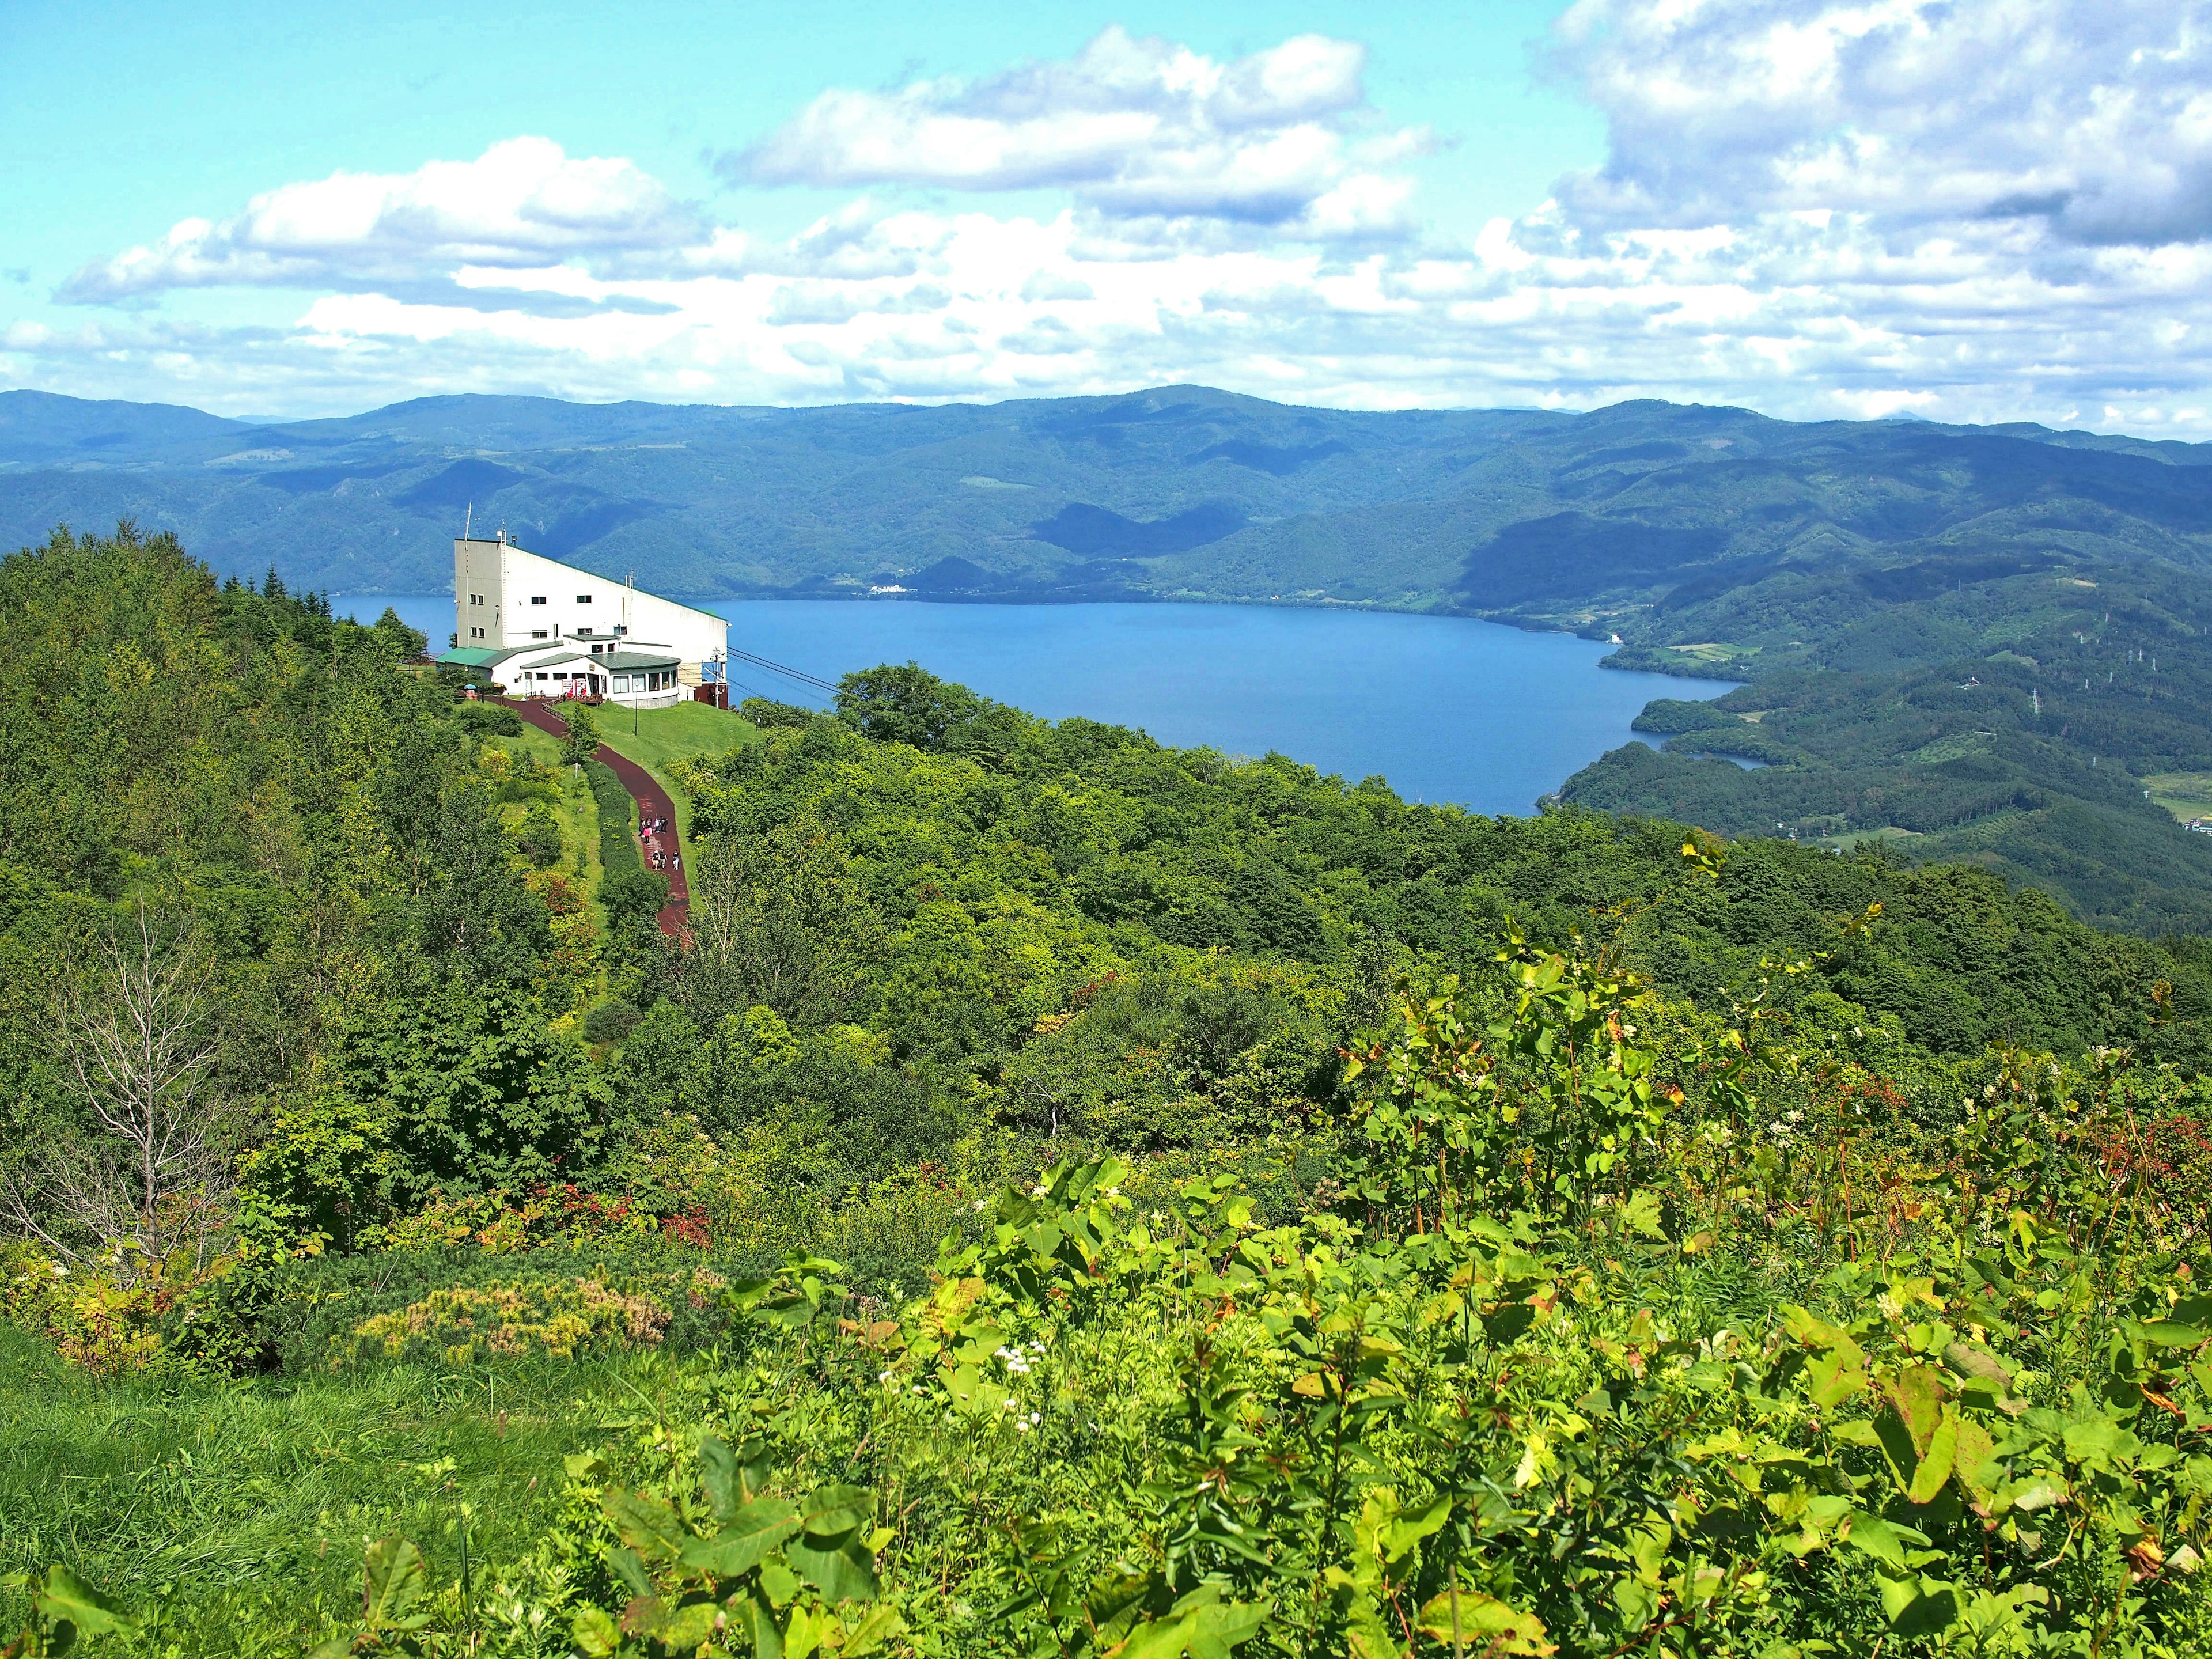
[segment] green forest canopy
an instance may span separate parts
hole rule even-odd
[[[0,1455],[5,1610],[50,1647],[70,1631],[155,1652],[465,1647],[482,1652],[1206,1653],[1702,1652],[2194,1650],[2212,1425],[2206,1072],[2212,976],[2198,941],[2102,933],[1999,875],[1566,808],[1494,819],[1079,720],[1047,723],[905,665],[849,676],[831,715],[755,705],[759,740],[679,765],[694,823],[690,936],[663,940],[620,803],[509,746],[507,715],[406,665],[420,636],[333,619],[321,599],[217,580],[171,538],[58,535],[0,566],[21,647],[0,671],[0,1011],[7,1106]],[[161,1033],[159,1059],[117,1070],[116,1016]],[[599,861],[562,827],[592,813]]]

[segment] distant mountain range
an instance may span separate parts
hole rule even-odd
[[[442,592],[465,515],[538,551],[682,597],[868,595],[1031,601],[1129,599],[1284,601],[1460,612],[1624,641],[1612,664],[1751,681],[1718,703],[1655,702],[1638,724],[1651,735],[1563,782],[1565,799],[1620,811],[1672,815],[1730,834],[1881,840],[1906,856],[1965,858],[2049,888],[2087,917],[2138,930],[2212,933],[2212,836],[2189,833],[2156,803],[2212,798],[2212,447],[2018,426],[1958,428],[1915,422],[1785,423],[1741,410],[1633,402],[1583,415],[1522,410],[1358,413],[1288,407],[1200,387],[1170,386],[1122,396],[940,406],[854,405],[789,410],[459,397],[419,399],[343,420],[230,421],[188,409],[0,392],[0,543],[36,544],[58,524],[171,530],[214,568],[339,592]]]
[[[450,541],[467,513],[534,550],[687,596],[830,595],[895,586],[932,597],[1051,600],[1106,596],[1327,601],[1476,611],[1590,629],[1621,610],[1679,608],[1701,597],[1847,562],[1876,576],[1869,597],[1901,594],[2018,559],[2137,554],[2195,561],[2211,550],[2212,447],[2014,427],[1960,429],[1899,422],[1788,424],[1742,410],[1633,402],[1585,415],[1527,411],[1360,413],[1290,407],[1200,387],[1171,386],[1118,397],[933,406],[853,405],[787,410],[457,396],[420,399],[342,419],[274,423],[227,420],[188,409],[0,392],[0,542],[33,543],[57,523],[173,529],[217,569],[276,569],[290,582],[345,591],[436,592],[450,585]]]

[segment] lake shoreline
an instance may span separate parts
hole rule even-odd
[[[1419,609],[1361,600],[1232,598],[1194,599],[1121,592],[1111,595],[930,594],[833,591],[798,594],[786,592],[665,595],[678,603],[709,611],[725,604],[790,604],[977,605],[1053,608],[1091,605],[1181,606],[1224,606],[1423,617],[1489,623],[1529,635],[1559,635],[1603,643],[1614,642],[1577,629],[1546,625],[1539,622],[1449,607]],[[1599,660],[1595,666],[1610,671],[1656,674],[1680,680],[1715,683],[1730,689],[1746,683],[1742,678],[1719,672],[1698,672],[1687,665],[1619,660],[1619,652]],[[354,590],[332,599],[373,600],[440,596]]]
[[[1140,730],[1164,744],[1247,757],[1276,753],[1351,783],[1379,775],[1404,799],[1523,817],[1582,768],[1639,738],[1632,722],[1651,699],[1718,696],[1737,682],[1684,679],[1636,671],[1591,673],[1615,647],[1563,630],[1524,629],[1485,617],[1338,605],[1156,600],[999,605],[923,600],[870,605],[843,599],[708,601],[731,623],[730,643],[751,659],[732,661],[732,695],[823,707],[821,684],[876,664],[913,661],[993,699],[1055,720],[1075,717]],[[388,603],[441,646],[453,625],[451,595],[336,596],[333,607],[373,619]]]

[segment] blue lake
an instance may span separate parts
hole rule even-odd
[[[1323,609],[1185,604],[947,605],[902,601],[737,601],[711,606],[732,621],[731,647],[830,680],[864,666],[911,660],[991,697],[1055,720],[1074,715],[1142,728],[1161,742],[1256,757],[1273,750],[1352,781],[1378,773],[1407,799],[1459,803],[1478,811],[1524,813],[1581,766],[1633,739],[1629,722],[1652,697],[1717,697],[1733,684],[1598,669],[1608,646],[1564,635],[1531,633],[1469,619]],[[450,596],[333,596],[337,611],[372,622],[387,603],[441,650],[454,628]],[[738,663],[734,694],[821,703],[800,684]]]

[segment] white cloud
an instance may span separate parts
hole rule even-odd
[[[1355,43],[1305,34],[1226,64],[1157,37],[1133,37],[1118,26],[1105,29],[1071,59],[1021,64],[989,78],[922,80],[890,93],[836,88],[821,94],[793,120],[751,146],[720,156],[717,167],[735,183],[842,187],[907,184],[975,191],[1065,188],[1096,210],[1119,216],[1218,218],[1319,236],[1389,234],[1403,228],[1404,187],[1370,170],[1419,149],[1423,136],[1407,131],[1363,144],[1352,134],[1365,112],[1364,49]]]
[[[251,284],[315,286],[362,278],[402,278],[464,263],[498,265],[536,264],[571,254],[672,246],[698,235],[696,221],[655,179],[624,159],[568,158],[558,144],[543,137],[520,137],[495,143],[473,162],[433,161],[408,175],[337,173],[322,180],[287,185],[253,198],[242,213],[216,223],[199,217],[180,221],[160,240],[84,266],[69,279],[59,298],[98,303],[179,287]]]
[[[2212,14],[2200,0],[1577,0],[1559,25],[1558,58],[1609,118],[1610,158],[1595,173],[1566,181],[1562,199],[1587,221],[1640,225],[1735,222],[1744,214],[1799,210],[1868,212],[1905,223],[2030,217],[2071,242],[2158,244],[2212,235]]]
[[[349,409],[426,388],[781,403],[1075,393],[1193,380],[1297,401],[1359,406],[1527,404],[1583,408],[1634,395],[1746,404],[1783,416],[2039,419],[2212,437],[2212,242],[2202,204],[2212,123],[2202,0],[2167,7],[1907,0],[1583,0],[1562,21],[1558,53],[1612,123],[1607,164],[1561,182],[1553,200],[1461,240],[1401,234],[1415,208],[1401,160],[1424,140],[1379,125],[1365,106],[1358,47],[1306,37],[1229,64],[1109,30],[1071,59],[879,94],[828,93],[745,156],[747,176],[874,185],[1057,189],[1065,207],[1017,216],[859,197],[789,239],[702,222],[628,161],[569,159],[540,139],[395,179],[339,179],[274,190],[222,225],[197,222],[79,276],[88,298],[199,283],[306,282],[324,292],[286,324],[228,331],[145,316],[0,335],[0,380],[111,395],[159,395],[236,410]]]

